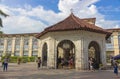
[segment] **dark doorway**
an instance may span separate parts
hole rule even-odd
[[[88,49],[89,50],[88,53],[88,59],[93,58],[94,62],[96,67],[94,68],[98,69],[99,67],[100,62],[101,64],[100,55],[100,49],[99,44],[95,41],[91,41],[93,42],[90,42]]]
[[[44,43],[42,50],[42,66],[47,66],[47,43]]]
[[[57,47],[57,68],[75,68],[75,46],[72,41],[68,40],[64,40],[60,42]]]

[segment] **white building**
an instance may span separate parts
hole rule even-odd
[[[88,61],[89,57],[93,57],[96,61],[97,64],[99,64],[101,63],[105,65],[106,64],[105,41],[106,39],[111,33],[95,25],[95,18],[81,19],[80,19],[72,14],[74,13],[71,13],[67,18],[60,22],[47,28],[42,32],[36,36],[39,39],[40,43],[40,56],[42,57],[42,61],[46,62],[43,64],[46,65],[48,67],[55,68],[59,68],[59,64],[58,59],[60,57],[66,60],[67,61],[69,61],[69,59],[71,56],[74,60],[74,67],[72,68],[79,69],[87,69],[89,68]]]

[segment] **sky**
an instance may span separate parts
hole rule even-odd
[[[69,16],[71,12],[71,8],[75,16],[76,16],[82,19],[85,18],[96,18],[96,25],[105,29],[114,28],[120,28],[120,0],[0,0],[0,9],[4,12],[10,16],[8,17],[4,17],[0,16],[2,18],[3,22],[3,28],[0,28],[3,32],[8,34],[29,33],[39,33],[45,29],[45,28],[55,24]]]

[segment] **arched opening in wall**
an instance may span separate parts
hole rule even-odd
[[[75,68],[75,46],[73,42],[69,40],[63,40],[58,44],[57,49],[57,68],[71,68],[71,69]]]
[[[42,66],[47,66],[47,53],[48,55],[47,50],[47,43],[44,43],[42,50]]]
[[[95,69],[98,69],[99,67],[100,62],[101,64],[100,55],[100,48],[98,43],[94,41],[90,42],[90,43],[88,47],[88,57],[89,61],[90,61],[94,62],[92,64]],[[89,69],[90,67],[90,62],[89,64]]]

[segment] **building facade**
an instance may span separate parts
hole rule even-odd
[[[112,32],[111,36],[106,40],[106,51],[108,56],[115,56],[119,54],[120,54],[120,28],[113,28],[109,29],[106,29],[110,32]]]
[[[30,56],[28,57],[33,56],[38,56],[38,40],[39,39],[35,38],[35,35],[38,33],[27,33],[25,34],[0,34],[0,56],[5,55],[3,54],[8,53],[12,55],[10,56]]]

